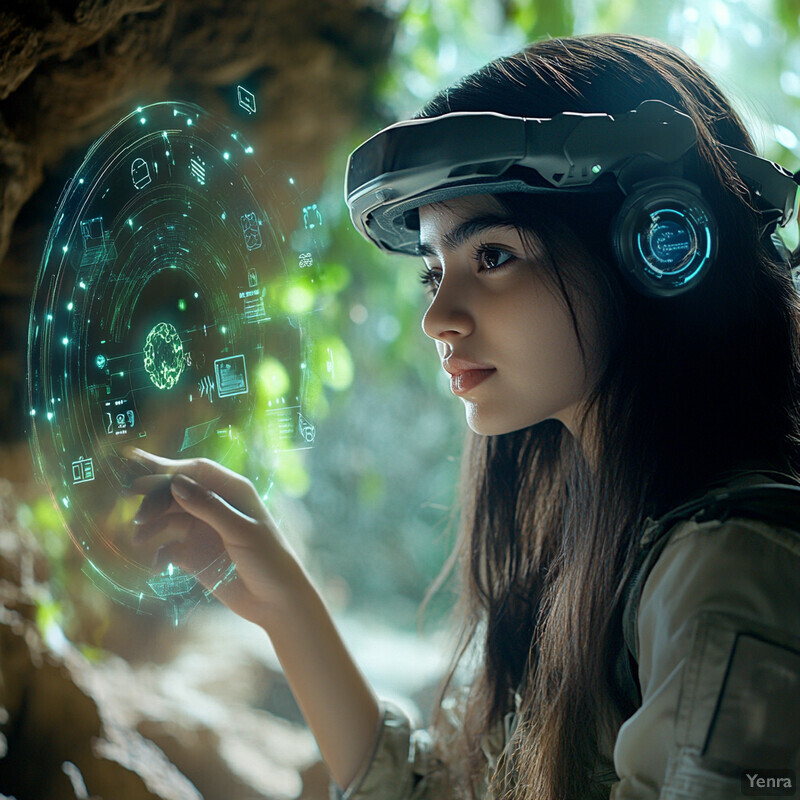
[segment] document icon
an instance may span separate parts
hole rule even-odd
[[[75,460],[72,464],[73,478],[73,484],[77,484],[92,481],[95,479],[94,472],[93,462],[92,458]]]
[[[214,364],[218,394],[220,398],[248,393],[247,377],[244,354],[231,357],[215,360]]]
[[[259,227],[259,223],[257,218],[255,212],[247,212],[241,216],[241,224],[246,246],[248,250],[253,250],[262,246],[262,241]]]

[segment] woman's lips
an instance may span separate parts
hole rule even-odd
[[[451,390],[454,394],[459,395],[465,394],[480,384],[497,371],[494,367],[485,369],[472,369],[461,371],[451,375]]]

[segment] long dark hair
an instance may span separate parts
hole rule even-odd
[[[468,434],[462,467],[461,532],[456,548],[425,601],[460,564],[461,595],[455,612],[460,634],[450,671],[440,687],[439,704],[449,691],[458,663],[477,645],[481,659],[466,699],[462,787],[479,786],[486,766],[480,743],[511,708],[516,689],[521,699],[516,732],[492,780],[499,795],[540,800],[574,800],[608,794],[592,775],[600,753],[610,754],[619,724],[636,709],[614,680],[613,667],[621,646],[621,597],[645,517],[656,518],[734,468],[772,466],[794,478],[800,475],[798,305],[788,271],[763,242],[747,191],[718,144],[755,151],[740,119],[702,68],[680,50],[649,38],[624,35],[593,35],[538,41],[514,56],[500,58],[437,95],[417,116],[430,117],[453,111],[488,111],[543,118],[564,111],[621,113],[655,97],[689,113],[698,128],[698,143],[689,160],[688,175],[701,186],[717,217],[721,236],[717,263],[696,289],[673,299],[649,298],[634,292],[613,262],[607,226],[620,199],[612,195],[548,197],[546,205],[530,195],[497,195],[520,230],[542,238],[550,256],[545,269],[571,311],[580,342],[574,303],[591,269],[594,312],[605,322],[608,336],[606,368],[583,408],[575,437],[555,419],[497,437]],[[440,704],[431,720],[435,731],[443,718]]]

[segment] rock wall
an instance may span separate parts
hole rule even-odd
[[[0,480],[0,796],[24,800],[265,800],[327,800],[328,775],[310,731],[303,725],[277,716],[253,703],[254,697],[266,695],[269,684],[289,690],[279,668],[226,641],[222,646],[207,624],[193,625],[190,632],[173,630],[174,642],[165,660],[135,663],[95,650],[91,659],[66,639],[56,623],[43,618],[42,609],[53,604],[47,585],[47,562],[38,543],[19,515],[19,500],[8,481]],[[222,625],[231,627],[228,615]]]

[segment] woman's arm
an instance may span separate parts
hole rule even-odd
[[[334,780],[340,788],[346,789],[373,754],[381,723],[377,698],[345,646],[320,596],[299,563],[295,561],[298,573],[294,580],[294,587],[282,607],[266,609],[264,629],[270,637],[291,689],[317,743]]]
[[[381,723],[377,698],[344,645],[321,598],[249,480],[213,462],[202,459],[179,461],[157,457],[136,449],[127,453],[151,473],[134,481],[130,492],[146,495],[136,516],[136,542],[157,552],[158,564],[172,563],[192,573],[233,611],[263,628],[270,637],[291,688],[335,782],[345,789],[373,754]],[[237,565],[234,579],[220,583],[218,574],[207,568],[222,555]]]

